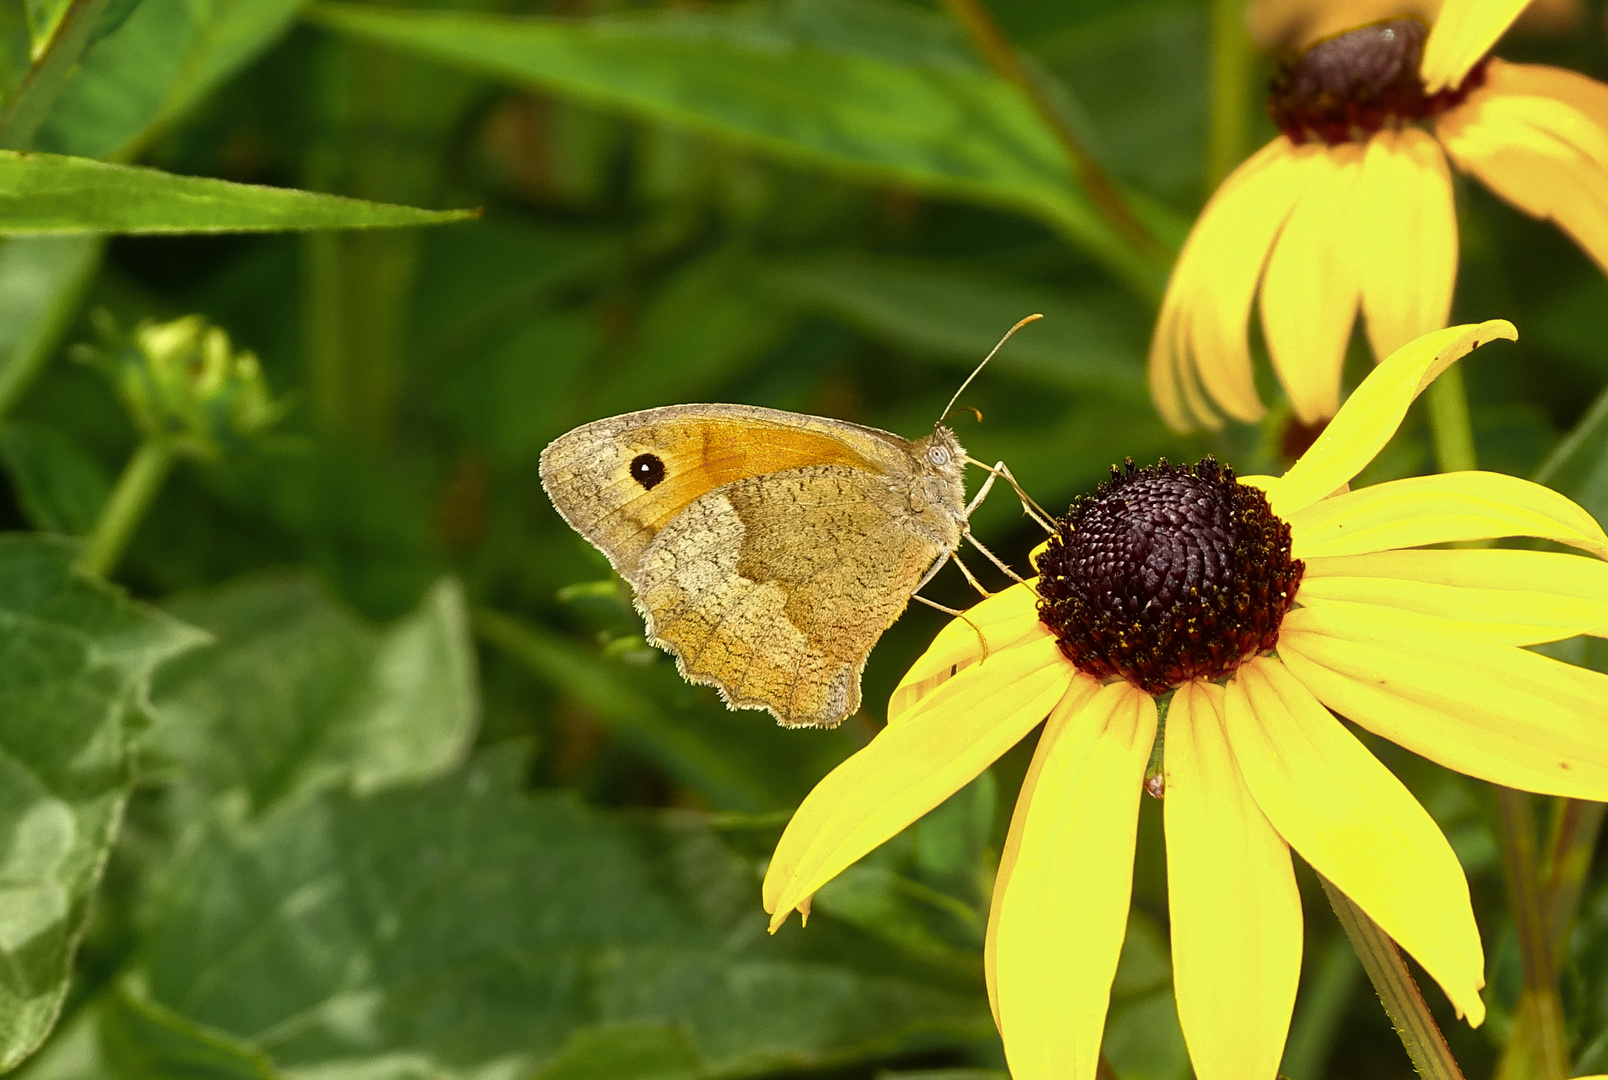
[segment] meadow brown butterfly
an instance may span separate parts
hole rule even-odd
[[[566,522],[603,552],[632,589],[650,642],[672,653],[685,679],[714,686],[732,709],[768,709],[785,726],[834,726],[860,707],[860,678],[870,650],[919,589],[969,536],[963,476],[967,455],[951,430],[939,423],[931,435],[913,441],[869,426],[740,404],[665,406],[599,420],[571,430],[546,447],[539,462],[542,485]]]

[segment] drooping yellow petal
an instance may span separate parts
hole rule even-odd
[[[1361,299],[1368,337],[1376,359],[1383,359],[1421,335],[1445,327],[1449,316],[1458,259],[1458,238],[1450,173],[1442,150],[1430,135],[1414,127],[1397,132],[1384,130],[1368,141],[1353,219],[1367,225],[1350,230],[1361,283]]]
[[[1530,645],[1585,634],[1608,635],[1608,562],[1556,552],[1486,549],[1382,551],[1364,555],[1308,559],[1297,597],[1305,607],[1323,600],[1365,603],[1406,610],[1459,622],[1465,630],[1491,641],[1514,645]]]
[[[1608,116],[1608,86],[1560,69],[1502,63],[1492,60],[1487,84],[1437,121],[1436,132],[1455,162],[1513,205],[1535,217],[1553,221],[1576,241],[1606,273],[1608,269]]]
[[[1446,0],[1426,42],[1420,65],[1420,74],[1428,94],[1460,84],[1474,66],[1494,45],[1528,4],[1530,0]]]
[[[893,723],[916,703],[958,671],[977,661],[986,646],[990,656],[1017,644],[1037,632],[1049,633],[1038,620],[1035,578],[1025,583],[1014,585],[981,601],[966,612],[964,618],[956,618],[946,625],[903,677],[891,696],[888,707],[888,722]]]
[[[1288,521],[1294,513],[1330,495],[1357,475],[1392,437],[1413,400],[1444,369],[1479,346],[1497,338],[1517,339],[1516,329],[1504,320],[1493,320],[1482,324],[1453,327],[1427,334],[1402,347],[1384,361],[1359,385],[1314,444],[1268,492],[1274,513]]]
[[[1081,712],[1100,687],[1092,678],[1076,679],[1047,719],[1045,728],[1019,792],[995,877],[993,900],[990,905],[984,949],[986,987],[995,1023],[999,1027],[999,1013],[997,989],[997,937],[1001,902],[1017,861],[1022,836],[1039,777],[1055,736],[1071,718]]]
[[[1446,993],[1458,1013],[1476,1026],[1483,1021],[1483,954],[1464,873],[1444,835],[1403,785],[1357,741],[1277,659],[1259,658],[1242,667],[1226,689],[1226,728],[1235,758],[1256,801],[1283,838],[1315,868],[1353,900],[1424,967]]]
[[[1214,410],[1201,399],[1196,383],[1230,416],[1249,423],[1260,419],[1263,409],[1255,389],[1247,336],[1251,303],[1271,247],[1290,210],[1309,183],[1319,154],[1316,148],[1296,149],[1281,135],[1244,163],[1222,184],[1202,212],[1175,264],[1152,341],[1149,359],[1153,397],[1166,422],[1183,431],[1199,423],[1216,427]]]
[[[1323,703],[1363,727],[1456,771],[1510,787],[1587,799],[1608,800],[1608,676],[1525,650],[1491,642],[1432,616],[1374,606],[1330,602],[1290,611],[1281,628],[1278,650],[1288,667]]]
[[[1359,268],[1351,239],[1357,195],[1362,175],[1363,148],[1353,143],[1335,147],[1303,147],[1312,152],[1314,178],[1291,212],[1269,258],[1260,293],[1263,331],[1275,370],[1301,423],[1316,424],[1334,415],[1339,406],[1341,369],[1361,291]]]
[[[1222,689],[1197,681],[1177,690],[1169,711],[1165,749],[1165,829],[1174,986],[1180,1021],[1198,1080],[1275,1080],[1288,1031],[1300,975],[1303,915],[1288,848],[1255,803],[1235,763],[1222,724]]]
[[[1040,753],[1044,753],[1007,883],[994,894],[999,911],[993,949],[999,1022],[1013,1080],[1094,1080],[1110,991],[1124,935],[1130,897],[1139,797],[1156,727],[1154,699],[1123,682],[1099,689],[1080,710],[1065,712],[1058,728],[1044,732]]]
[[[866,747],[838,766],[810,792],[787,826],[770,863],[762,892],[775,930],[798,905],[847,867],[960,789],[1040,722],[1064,693],[1076,673],[1050,637],[1001,651],[985,665],[974,665],[927,696],[897,724],[886,728]]]
[[[1295,558],[1350,555],[1431,544],[1519,536],[1553,540],[1608,557],[1608,537],[1589,513],[1559,493],[1529,481],[1497,473],[1470,471],[1399,479],[1334,496],[1285,517],[1292,529],[1292,548]],[[1276,512],[1280,512],[1277,498],[1270,496]]]

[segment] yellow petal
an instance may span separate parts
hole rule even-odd
[[[1450,173],[1440,147],[1430,135],[1413,127],[1398,132],[1382,131],[1368,143],[1357,200],[1358,219],[1368,226],[1350,230],[1361,283],[1361,299],[1369,340],[1376,359],[1384,359],[1419,336],[1444,327],[1448,320],[1458,260],[1458,240]]]
[[[1492,62],[1488,84],[1437,121],[1436,131],[1452,158],[1508,202],[1533,216],[1552,221],[1572,237],[1603,270],[1608,273],[1608,115],[1608,87],[1587,78],[1556,69]]]
[[[1427,92],[1432,93],[1460,84],[1472,68],[1494,45],[1528,4],[1530,0],[1446,0],[1426,42],[1420,65],[1420,74]]]
[[[1288,666],[1323,703],[1363,727],[1456,771],[1510,787],[1587,799],[1608,800],[1608,676],[1522,649],[1494,643],[1430,616],[1373,606],[1326,603],[1289,612],[1281,629],[1277,650]]]
[[[1529,481],[1497,473],[1470,471],[1394,480],[1341,494],[1284,517],[1292,529],[1293,554],[1297,559],[1357,554],[1430,544],[1520,536],[1553,540],[1608,557],[1608,536],[1586,511],[1561,494]],[[1276,512],[1280,502],[1272,496]]]
[[[1101,686],[1092,679],[1080,678],[1075,680],[1047,719],[1045,729],[1020,789],[995,878],[994,899],[990,906],[984,949],[986,987],[996,1027],[999,1023],[997,984],[997,937],[1001,902],[1017,861],[1022,836],[1039,777],[1056,735],[1073,716],[1081,712]]]
[[[1176,692],[1169,712],[1165,753],[1165,831],[1174,982],[1179,1018],[1198,1080],[1274,1080],[1283,1051],[1299,981],[1302,949],[1302,911],[1288,848],[1255,803],[1233,759],[1222,723],[1222,689],[1209,684],[1190,682]]]
[[[1439,982],[1458,1013],[1477,1026],[1483,1019],[1483,953],[1463,870],[1439,828],[1401,783],[1350,734],[1279,661],[1260,657],[1240,669],[1226,690],[1226,727],[1233,754],[1257,803],[1284,839],[1314,867],[1361,907]]]
[[[999,1022],[1013,1080],[1094,1080],[1110,991],[1124,935],[1129,904],[1140,791],[1155,733],[1156,713],[1153,698],[1121,682],[1099,689],[1081,709],[1057,714],[1063,722],[1043,734],[1041,763],[1007,884],[994,892],[999,914],[993,943]]]
[[[1024,584],[1014,585],[981,601],[966,612],[965,618],[955,618],[942,629],[928,648],[903,677],[890,698],[888,709],[888,722],[893,723],[916,703],[958,671],[971,665],[981,656],[985,640],[990,656],[1019,643],[1039,631],[1049,633],[1038,620],[1036,578]]]
[[[1322,600],[1364,603],[1416,612],[1462,623],[1467,631],[1503,644],[1526,645],[1559,640],[1579,634],[1608,635],[1608,562],[1568,554],[1519,550],[1405,550],[1308,560],[1297,598],[1305,607]]]
[[[1315,442],[1268,493],[1275,513],[1284,519],[1338,490],[1360,472],[1392,437],[1413,400],[1444,369],[1479,346],[1498,337],[1516,339],[1516,330],[1505,320],[1493,320],[1482,324],[1453,327],[1423,335],[1385,359],[1361,384]]]
[[[1315,176],[1290,214],[1268,260],[1260,292],[1263,330],[1273,365],[1299,420],[1313,425],[1334,415],[1339,406],[1341,369],[1362,286],[1351,236],[1363,161],[1362,147],[1352,144],[1335,147],[1307,147]]]
[[[1201,423],[1215,426],[1215,411],[1201,397],[1199,387],[1229,415],[1246,422],[1255,422],[1264,412],[1255,388],[1247,339],[1249,314],[1256,286],[1276,235],[1308,181],[1317,155],[1315,148],[1296,150],[1281,135],[1240,166],[1221,186],[1203,210],[1179,256],[1166,292],[1150,351],[1151,391],[1164,418],[1180,431]]]
[[[770,863],[762,892],[775,930],[798,904],[847,867],[967,784],[1046,716],[1076,674],[1050,637],[1000,652],[989,664],[971,667],[930,694],[897,724],[886,728],[866,747],[837,767],[810,792],[787,826]]]

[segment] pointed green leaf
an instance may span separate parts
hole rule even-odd
[[[302,191],[175,175],[148,168],[109,164],[76,157],[0,151],[0,234],[233,232],[396,227],[443,223],[475,217],[476,211],[432,211]]]
[[[0,1069],[12,1067],[38,1045],[53,1024],[67,991],[73,955],[84,927],[90,898],[106,859],[128,789],[126,722],[156,663],[202,641],[199,632],[136,605],[73,571],[74,546],[12,535],[0,538],[0,621],[4,646],[0,664]]]
[[[588,20],[524,18],[327,4],[314,7],[311,17],[332,28],[503,79],[708,132],[797,163],[1013,209],[1043,219],[1129,280],[1158,291],[1165,269],[1136,254],[1087,200],[1056,137],[1020,91],[984,67],[946,21],[906,6],[832,0],[796,0],[705,11],[682,9]]]

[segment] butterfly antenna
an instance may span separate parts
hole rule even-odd
[[[1005,343],[1023,326],[1043,318],[1042,313],[1035,313],[1023,318],[1011,327],[956,391],[937,423],[942,424],[954,407],[960,396]]]

